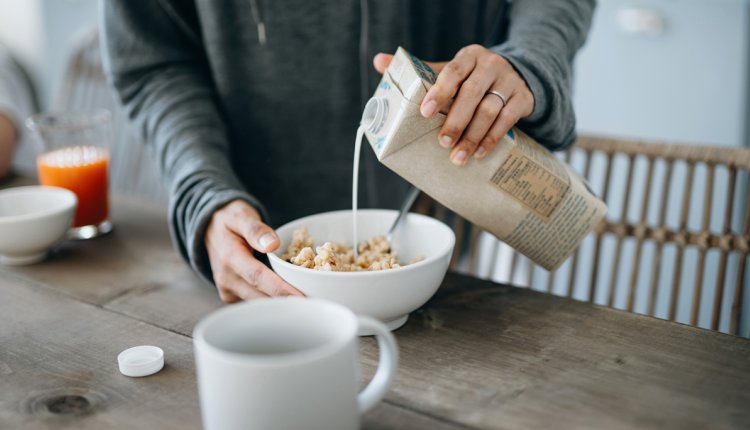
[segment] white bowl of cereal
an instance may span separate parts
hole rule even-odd
[[[269,254],[270,265],[277,274],[308,296],[326,299],[342,304],[356,313],[371,316],[384,322],[392,330],[403,325],[411,312],[423,305],[436,292],[446,274],[455,242],[455,235],[449,227],[434,218],[412,213],[408,214],[402,226],[394,237],[394,255],[375,237],[385,235],[398,214],[396,210],[366,209],[357,211],[358,243],[368,242],[369,246],[363,246],[358,267],[353,267],[350,255],[343,252],[339,245],[325,244],[329,242],[350,246],[352,242],[352,214],[350,210],[321,213],[296,220],[276,229],[282,243],[277,251]],[[314,242],[314,246],[301,237],[304,228]],[[317,261],[309,258],[312,250],[317,251]],[[373,255],[373,251],[381,251],[377,261]],[[335,257],[328,251],[339,251]],[[343,269],[354,269],[357,271],[339,271]],[[288,249],[297,238],[292,250]]]

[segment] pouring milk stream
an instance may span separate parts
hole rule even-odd
[[[420,103],[436,79],[436,72],[402,48],[398,48],[375,93],[366,105],[357,135],[353,183],[353,213],[354,243],[356,249],[356,201],[359,148],[363,131],[380,162],[448,208],[492,234],[547,270],[556,270],[606,215],[607,207],[587,186],[584,180],[568,166],[535,141],[516,128],[512,129],[491,152],[481,159],[472,159],[463,167],[452,165],[448,156],[450,150],[439,146],[437,135],[445,119],[441,112],[431,118],[424,118],[419,111]]]

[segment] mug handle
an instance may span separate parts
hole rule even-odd
[[[358,410],[361,415],[373,409],[384,397],[390,387],[396,372],[398,364],[398,349],[395,339],[390,330],[381,322],[370,317],[361,315],[358,317],[360,330],[374,333],[378,343],[379,353],[379,362],[378,367],[374,376],[370,382],[358,395]]]

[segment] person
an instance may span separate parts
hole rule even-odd
[[[36,99],[30,79],[8,48],[0,43],[0,179],[8,177],[12,169],[27,175],[35,176],[34,151],[28,141],[26,133],[23,126],[25,118],[36,111]]]
[[[435,1],[358,1],[256,0],[185,2],[165,0],[146,2],[114,0],[103,2],[105,68],[129,115],[155,153],[170,192],[170,226],[176,246],[195,271],[217,286],[220,297],[227,302],[279,295],[302,295],[261,262],[262,255],[280,247],[272,227],[305,215],[350,207],[353,141],[363,107],[398,45],[430,63],[440,74],[421,105],[421,113],[428,117],[451,106],[436,143],[452,148],[449,152],[453,164],[463,165],[490,152],[510,127],[517,123],[528,134],[552,150],[564,149],[575,140],[575,121],[570,95],[572,60],[589,32],[594,0]],[[363,151],[361,206],[396,208],[409,185],[378,164],[371,151]]]

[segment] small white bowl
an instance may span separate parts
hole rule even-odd
[[[317,246],[329,241],[352,245],[352,218],[351,211],[345,210],[312,215],[288,223],[276,230],[282,244],[276,252],[269,254],[271,266],[277,274],[308,296],[326,299],[342,304],[356,313],[370,316],[382,320],[392,331],[405,323],[410,313],[424,304],[438,289],[447,271],[455,241],[455,235],[449,227],[434,218],[412,213],[408,214],[394,241],[395,248],[401,261],[407,262],[417,257],[424,257],[422,261],[397,268],[378,271],[358,272],[330,272],[310,269],[294,265],[279,258],[288,246],[295,230],[306,227]],[[397,210],[358,210],[358,242],[378,235],[385,235],[397,215]]]
[[[0,190],[0,263],[8,265],[22,265],[35,263],[44,259],[49,249],[62,240],[72,223],[77,204],[76,194],[66,189],[44,186],[25,186]]]

